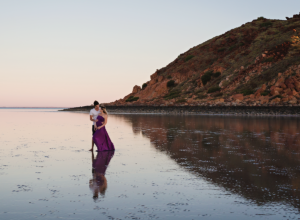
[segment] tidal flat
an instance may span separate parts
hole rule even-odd
[[[181,115],[113,114],[109,115],[107,130],[116,148],[116,152],[90,152],[92,132],[88,113],[70,112],[61,112],[56,109],[7,109],[0,109],[1,124],[0,129],[0,205],[0,219],[168,219],[229,219],[300,219],[300,119],[296,117],[266,117]]]

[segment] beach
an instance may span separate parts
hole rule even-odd
[[[214,116],[189,116],[143,115],[125,114],[109,115],[107,130],[116,148],[114,153],[110,155],[109,163],[105,170],[105,179],[106,189],[96,197],[93,182],[97,168],[89,151],[91,139],[91,125],[88,113],[70,112],[63,112],[51,109],[5,109],[1,109],[2,123],[0,134],[2,144],[0,161],[1,197],[0,219],[32,219],[36,218],[51,219],[57,218],[74,219],[193,219],[208,217],[212,219],[270,219],[297,218],[300,206],[299,201],[300,195],[297,183],[299,179],[299,118],[258,118]],[[94,153],[94,159],[106,157],[108,155]]]

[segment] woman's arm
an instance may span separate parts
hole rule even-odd
[[[105,119],[105,120],[100,127],[96,128],[98,129],[101,129],[103,127],[107,124],[107,120],[108,116],[107,116],[103,118]]]

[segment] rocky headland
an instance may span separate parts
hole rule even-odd
[[[196,46],[181,54],[172,62],[165,67],[158,70],[150,76],[150,80],[142,85],[135,85],[132,92],[123,98],[110,103],[106,103],[107,106],[298,106],[300,102],[300,44],[298,36],[300,29],[300,14],[284,20],[272,20],[261,17]]]
[[[196,46],[181,54],[173,62],[158,70],[150,76],[150,80],[141,85],[135,85],[131,93],[120,99],[106,104],[110,112],[147,113],[185,113],[192,114],[196,113],[215,114],[285,114],[300,115],[300,34],[300,14],[284,20],[274,20],[261,17]],[[85,106],[66,110],[78,111],[87,110],[92,106]]]

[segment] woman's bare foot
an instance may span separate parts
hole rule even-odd
[[[93,148],[92,148],[88,151],[93,151]]]

